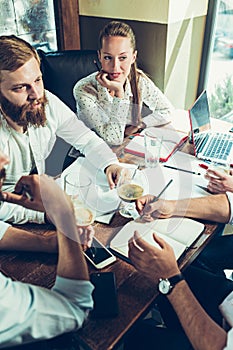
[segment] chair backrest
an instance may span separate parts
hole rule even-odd
[[[38,53],[41,59],[41,70],[43,75],[43,79],[45,88],[53,93],[57,96],[64,102],[74,111],[76,111],[76,105],[75,100],[73,96],[73,88],[76,82],[86,76],[96,71],[97,69],[94,60],[98,60],[97,50],[69,50],[65,51],[45,52],[41,49],[37,49]]]
[[[73,94],[73,88],[76,82],[82,78],[96,71],[97,69],[94,60],[98,60],[97,50],[71,50],[65,51],[45,52],[40,49],[37,50],[41,60],[41,68],[45,88],[57,96],[75,112],[76,110],[76,103]],[[64,166],[64,161],[70,148],[70,145],[60,138],[57,138],[55,145],[51,153],[46,160],[46,173],[53,176],[60,174]]]

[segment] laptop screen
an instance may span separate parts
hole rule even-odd
[[[204,90],[195,102],[189,112],[190,116],[191,128],[192,133],[197,133],[211,129],[210,128],[210,117],[209,108],[206,90]]]

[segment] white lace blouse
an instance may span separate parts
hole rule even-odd
[[[77,114],[79,119],[81,119],[87,126],[93,130],[110,145],[118,145],[122,143],[124,138],[124,133],[126,125],[133,125],[132,116],[132,93],[129,80],[126,81],[124,94],[124,98],[111,97],[107,89],[99,84],[96,79],[96,73],[93,73],[77,82],[73,90],[74,96],[76,100]],[[164,124],[170,121],[170,116],[171,112],[174,108],[164,94],[156,86],[143,72],[139,71],[140,75],[139,74],[140,107],[144,104],[148,110],[150,114],[144,117],[143,120],[147,127],[152,126],[156,126]]]

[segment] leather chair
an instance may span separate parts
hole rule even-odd
[[[96,71],[97,69],[94,61],[98,61],[97,50],[71,50],[65,51],[45,52],[40,49],[37,50],[41,60],[41,68],[45,88],[57,96],[75,112],[76,110],[76,104],[73,95],[73,88],[76,82],[86,76]],[[50,155],[46,160],[46,173],[52,176],[55,176],[61,173],[63,169],[73,162],[75,159],[68,156],[70,149],[70,145],[58,137],[56,143]]]
[[[73,88],[76,82],[86,76],[96,71],[97,69],[94,60],[98,62],[98,56],[96,50],[73,50],[50,52],[45,52],[39,49],[38,48],[38,53],[41,59],[41,69],[43,76],[44,85],[46,89],[50,91],[56,95],[64,102],[75,112],[76,109],[75,100],[73,96]]]

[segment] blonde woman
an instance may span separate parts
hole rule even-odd
[[[136,61],[137,53],[135,36],[130,26],[126,23],[115,21],[110,21],[101,31],[99,37],[99,49],[98,54],[101,67],[98,73],[94,73],[84,78],[77,82],[74,88],[74,95],[77,105],[77,115],[87,126],[93,130],[110,145],[118,145],[122,143],[125,135],[136,132],[143,127],[155,126],[165,124],[170,121],[170,114],[173,108],[171,104],[165,96],[145,74],[137,68]],[[144,118],[141,111],[143,105],[147,107],[150,114]]]

